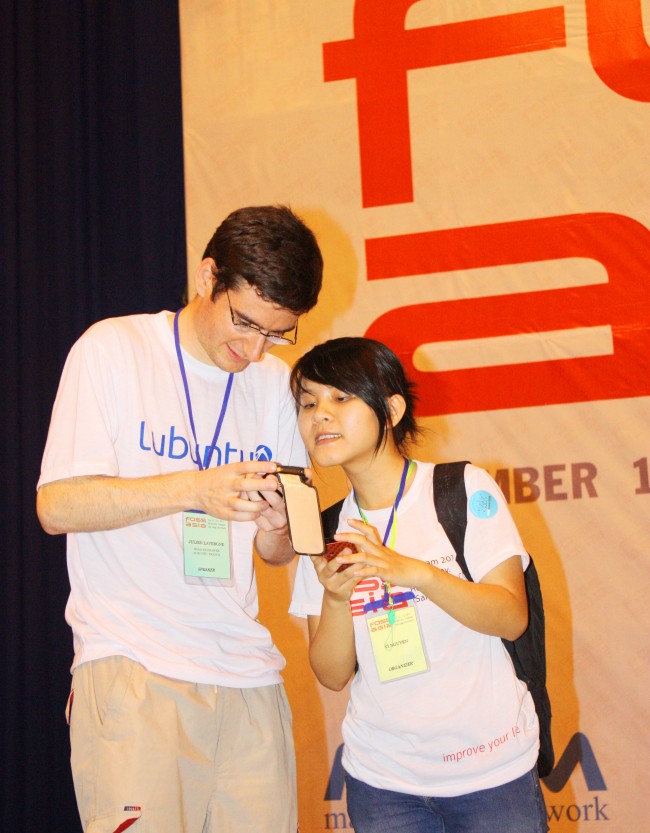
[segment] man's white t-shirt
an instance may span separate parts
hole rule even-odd
[[[351,600],[358,668],[350,688],[350,698],[342,730],[344,742],[343,766],[352,776],[374,787],[412,794],[443,797],[459,795],[504,784],[533,769],[538,755],[538,723],[532,698],[525,685],[517,679],[509,655],[499,638],[483,635],[464,626],[416,591],[415,603],[428,662],[427,672],[380,683],[364,613],[364,604],[381,599],[385,590],[379,579],[364,579],[357,585]],[[469,465],[464,470],[469,508],[464,554],[471,574],[476,582],[505,560],[519,554],[525,569],[529,560],[500,489],[485,470]],[[430,563],[464,580],[452,547],[436,517],[433,499],[433,464],[418,462],[414,481],[398,507],[395,551]],[[320,615],[323,591],[310,560],[300,558],[289,612],[299,616]],[[345,521],[361,517],[352,496],[347,497],[340,513],[338,531],[354,531]],[[383,536],[391,512],[391,508],[364,512],[368,521]],[[392,586],[393,595],[410,589]]]
[[[238,687],[253,687],[279,683],[284,662],[267,629],[257,621],[258,601],[251,546],[257,528],[254,523],[231,523],[235,583],[229,587],[188,583],[184,580],[181,513],[113,530],[68,535],[68,566],[71,588],[65,616],[74,633],[74,667],[83,662],[111,655],[124,655],[139,662],[152,672],[193,682]],[[92,326],[71,349],[60,381],[38,485],[75,476],[98,475],[132,478],[198,469],[185,393],[167,312],[104,320]],[[279,358],[268,355],[235,375],[221,430],[212,457],[211,466],[244,460],[261,459],[302,466],[308,461],[296,427],[295,406],[288,384],[288,368]],[[198,444],[202,459],[211,444],[224,399],[228,374],[183,353]]]

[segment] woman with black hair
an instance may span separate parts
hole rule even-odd
[[[313,462],[321,467],[341,465],[352,488],[342,507],[335,539],[346,546],[333,560],[318,556],[300,559],[290,612],[308,618],[310,663],[321,684],[340,691],[353,679],[343,731],[348,810],[355,833],[539,833],[549,829],[536,767],[540,732],[533,702],[525,684],[518,680],[501,638],[514,640],[526,629],[528,612],[523,572],[529,560],[498,485],[484,470],[469,464],[464,472],[469,511],[464,553],[475,583],[466,580],[436,515],[433,497],[433,464],[408,458],[407,445],[418,437],[413,389],[396,355],[383,344],[364,338],[341,338],[318,345],[297,362],[290,381],[297,404],[299,430]]]

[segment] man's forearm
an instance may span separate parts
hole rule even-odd
[[[126,478],[99,476],[83,476],[50,482],[40,488],[37,495],[37,511],[39,519],[46,532],[56,534],[117,529],[136,523],[151,520],[191,508],[192,490],[194,472],[189,471],[141,478]]]
[[[286,564],[292,561],[296,554],[289,539],[288,534],[278,534],[273,532],[262,530],[258,530],[254,542],[255,549],[259,556],[266,562],[271,565],[281,565]]]

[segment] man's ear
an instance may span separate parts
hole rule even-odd
[[[391,418],[391,424],[393,428],[399,424],[406,410],[406,403],[404,397],[399,394],[394,394],[388,398],[389,411]]]
[[[213,258],[207,257],[202,260],[195,274],[195,285],[196,293],[202,297],[210,297],[213,289],[215,276],[217,268]]]

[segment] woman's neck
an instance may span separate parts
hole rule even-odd
[[[362,509],[374,510],[393,506],[403,472],[405,458],[395,449],[389,452],[381,452],[372,460],[371,464],[358,471],[346,471],[347,476],[354,490],[358,502]],[[408,489],[412,480],[414,471],[411,471],[406,483],[405,494]]]

